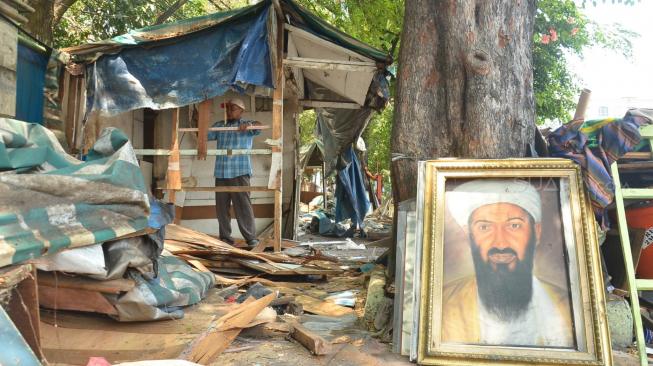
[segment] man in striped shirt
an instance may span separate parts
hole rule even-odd
[[[248,246],[253,247],[257,245],[255,222],[249,192],[215,192],[216,212],[219,225],[219,236],[221,240],[231,244],[235,243],[231,235],[231,226],[230,207],[232,203],[239,229]],[[242,100],[233,97],[224,104],[227,109],[227,121],[216,122],[212,127],[237,127],[238,131],[209,131],[208,140],[217,140],[217,149],[252,149],[253,137],[260,134],[260,130],[248,130],[247,126],[261,126],[260,122],[242,119],[241,117],[246,108]],[[216,155],[214,174],[216,187],[223,186],[249,186],[252,172],[250,155],[237,154],[233,155]]]

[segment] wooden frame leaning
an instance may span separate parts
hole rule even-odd
[[[418,363],[428,365],[612,365],[611,351],[595,222],[583,185],[579,167],[567,159],[528,159],[482,160],[442,159],[420,163],[423,180],[423,209],[417,216],[422,223],[422,249],[418,352]]]

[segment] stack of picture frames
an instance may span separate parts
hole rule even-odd
[[[483,160],[443,159],[419,163],[417,199],[399,204],[394,330],[394,350],[423,365],[612,365],[612,361],[595,221],[583,185],[580,169],[572,161],[561,159],[529,159]]]

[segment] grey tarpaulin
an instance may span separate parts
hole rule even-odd
[[[367,94],[365,105],[359,109],[317,108],[317,133],[322,143],[327,176],[346,167],[348,160],[343,158],[346,148],[358,139],[366,127],[374,111],[384,108],[389,97],[388,84],[384,72],[378,71],[374,77]],[[328,89],[306,79],[308,93],[311,99],[320,100],[347,101]]]

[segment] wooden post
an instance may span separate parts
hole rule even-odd
[[[197,158],[200,160],[205,160],[207,155],[208,134],[208,130],[211,117],[212,99],[207,99],[199,104],[198,131],[198,153]]]
[[[589,102],[591,94],[591,90],[587,89],[583,89],[579,98],[579,99],[573,120],[578,120],[583,119],[584,121],[586,111],[589,104]]]
[[[34,353],[39,359],[43,359],[40,336],[40,324],[39,303],[36,276],[36,268],[29,268],[33,265],[23,265],[27,268],[22,272],[32,272],[27,276],[21,280],[13,290],[9,302],[5,308],[12,321]]]
[[[179,155],[178,133],[178,129],[180,113],[180,109],[178,107],[172,111],[172,128],[171,152],[168,159],[167,180],[167,187],[169,195],[169,202],[175,204],[175,191],[181,189],[180,154]]]
[[[326,211],[327,208],[327,186],[326,167],[326,163],[323,157],[322,170],[322,179],[323,199],[323,206]]]
[[[276,154],[278,161],[278,165],[274,198],[274,203],[273,244],[275,252],[281,252],[282,216],[282,193],[283,185],[282,178],[283,166],[282,162],[283,146],[283,90],[284,86],[283,61],[283,45],[284,37],[283,18],[280,12],[277,16],[277,60],[275,72],[275,89],[273,95],[272,126],[272,139],[278,142],[275,146],[272,146],[272,158],[274,163]],[[272,163],[272,169],[276,165]],[[275,173],[271,170],[271,174]]]

